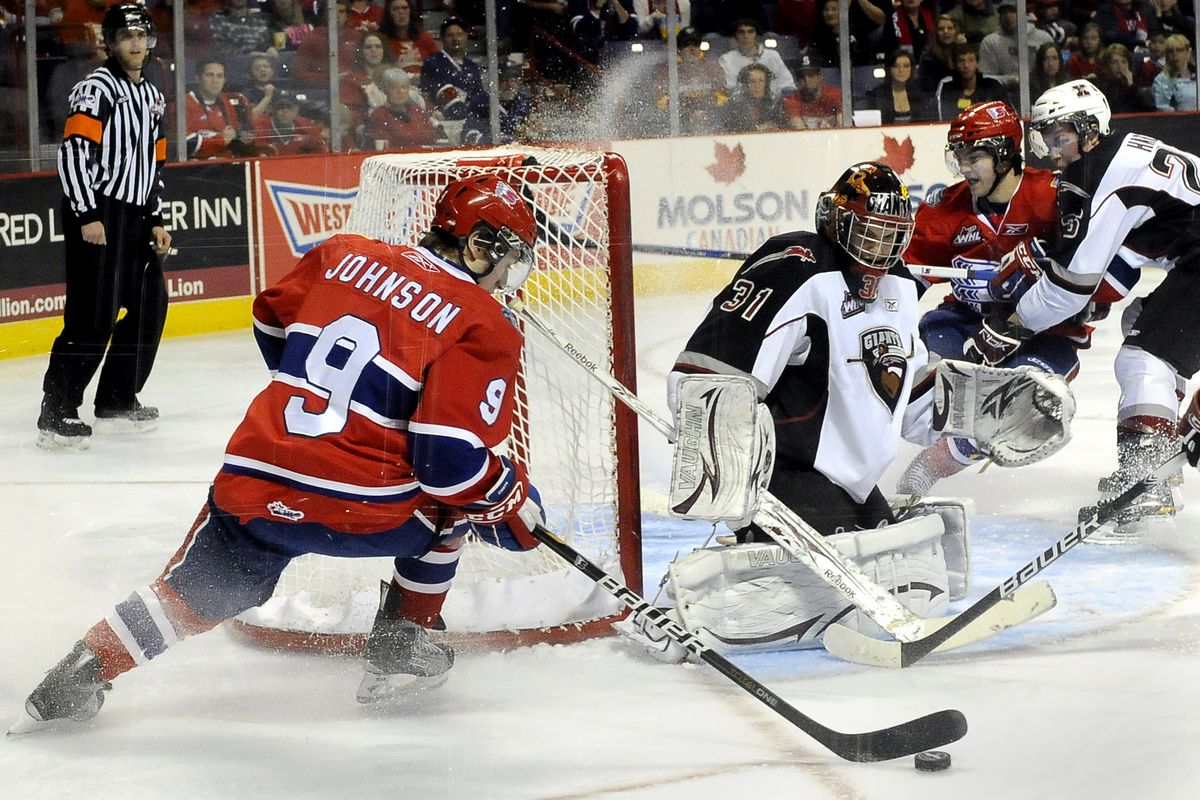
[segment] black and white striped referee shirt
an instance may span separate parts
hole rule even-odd
[[[58,156],[58,173],[70,205],[83,225],[101,218],[100,196],[147,208],[148,216],[161,224],[162,167],[167,155],[164,125],[166,106],[162,92],[145,78],[136,84],[131,82],[115,57],[111,58],[74,86],[69,99],[70,107]]]

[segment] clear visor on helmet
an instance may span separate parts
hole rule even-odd
[[[144,47],[147,49],[153,49],[157,43],[156,36],[146,27],[140,25],[134,26],[123,27],[117,30],[113,35],[114,42],[117,43],[139,39],[144,40]]]
[[[869,270],[884,273],[897,263],[907,247],[912,235],[914,226],[911,218],[876,215],[859,216],[850,210],[842,209],[840,214],[849,216],[849,224],[839,225],[839,243],[853,259]]]
[[[528,277],[533,267],[533,251],[511,228],[505,227],[499,230],[488,253],[488,257],[495,270],[506,270],[503,284],[497,290],[506,295],[515,293],[520,289]]]
[[[1080,125],[1074,120],[1061,119],[1030,125],[1029,142],[1031,151],[1040,158],[1045,158],[1050,155],[1051,150],[1060,150],[1073,144],[1080,144],[1083,137],[1083,132]]]
[[[971,163],[982,158],[989,158],[995,161],[997,157],[992,147],[987,147],[985,142],[981,140],[980,142],[948,144],[945,149],[945,162],[948,169],[955,177],[962,178],[962,165]]]

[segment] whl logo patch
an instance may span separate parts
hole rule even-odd
[[[357,188],[342,190],[319,186],[272,181],[268,180],[266,186],[281,226],[285,232],[291,253],[296,257],[301,256],[333,235],[342,231],[358,193]]]
[[[953,240],[953,245],[966,245],[981,242],[983,237],[978,225],[963,226],[955,236]]]

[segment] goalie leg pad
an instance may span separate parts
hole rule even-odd
[[[767,408],[759,402],[754,381],[748,377],[724,375],[689,375],[678,381],[675,425],[676,435],[669,503],[670,513],[681,518],[730,521],[733,529],[744,527],[755,512],[760,494],[770,482],[775,452],[774,423]]]
[[[969,594],[971,569],[970,561],[969,526],[975,511],[974,500],[942,497],[926,497],[915,503],[909,502],[911,497],[894,497],[892,504],[898,519],[906,520],[928,515],[936,515],[941,519],[944,529],[941,542],[946,562],[950,600],[955,602]]]
[[[817,646],[823,630],[836,621],[877,636],[880,629],[846,603],[843,597],[807,567],[795,562],[779,545],[755,543],[695,551],[669,566],[668,593],[676,599],[675,615],[682,625],[719,652],[767,651]],[[826,540],[861,565],[869,576],[896,593],[901,602],[919,616],[941,616],[948,607],[949,580],[942,543],[946,531],[941,517],[934,513],[873,530],[841,533]]]

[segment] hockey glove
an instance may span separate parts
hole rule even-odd
[[[1001,318],[997,317],[983,322],[979,329],[964,343],[964,355],[973,362],[990,366],[998,366],[1018,351],[1024,340],[1027,330],[1011,324]]]
[[[1197,390],[1179,422],[1178,428],[1181,444],[1186,452],[1189,463],[1194,467],[1200,467],[1200,390]]]
[[[1000,302],[1015,302],[1045,273],[1051,262],[1047,256],[1041,242],[1037,239],[1032,239],[1027,242],[1022,242],[1013,250],[1002,257],[998,274],[989,284],[989,292],[993,300]]]
[[[472,531],[484,541],[507,550],[522,551],[532,549],[541,542],[531,533],[536,525],[545,523],[545,516],[538,491],[528,480],[525,469],[504,456],[500,456],[502,471],[497,481],[480,502],[468,507],[465,519]]]

